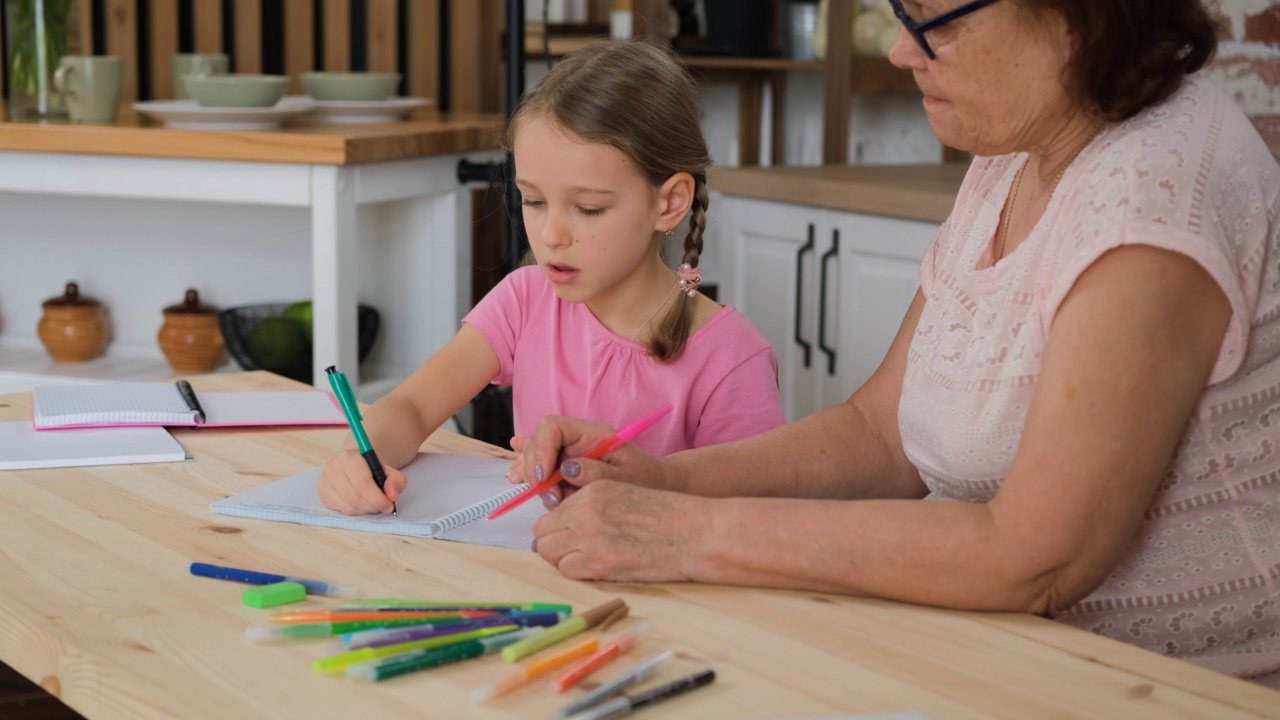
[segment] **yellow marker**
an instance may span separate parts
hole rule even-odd
[[[484,703],[491,699],[505,694],[527,683],[534,678],[587,656],[594,652],[599,646],[598,638],[592,637],[578,643],[547,657],[531,661],[495,682],[475,689],[471,694],[471,701],[476,704]]]
[[[391,645],[349,651],[313,661],[313,668],[317,671],[328,674],[336,674],[344,672],[347,666],[357,663],[389,656],[412,650],[434,648],[474,639],[520,630],[520,625],[505,625],[496,627],[482,629]]]

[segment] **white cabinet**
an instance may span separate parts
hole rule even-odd
[[[719,210],[711,218],[721,268],[716,275],[723,289],[723,300],[740,308],[772,343],[778,356],[781,392],[789,421],[842,401],[871,376],[883,358],[918,287],[919,263],[938,227],[936,223],[906,220],[724,195],[711,204]]]

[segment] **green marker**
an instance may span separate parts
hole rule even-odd
[[[461,642],[436,648],[414,650],[382,658],[350,665],[345,670],[346,677],[371,683],[496,652],[539,631],[536,627],[491,637]]]
[[[529,638],[504,648],[502,652],[503,659],[508,662],[515,662],[526,656],[564,640],[585,630],[594,627],[611,618],[615,620],[625,616],[629,610],[624,601],[619,598],[586,611],[561,622]]]
[[[519,625],[505,625],[415,641],[350,651],[319,659],[313,662],[313,667],[316,671],[331,674],[344,672],[347,667],[354,664],[382,658],[414,650],[435,648],[470,640],[513,632],[522,629]]]
[[[361,453],[370,469],[374,480],[379,490],[385,491],[386,474],[362,425],[362,417],[353,391],[345,375],[336,370],[335,366],[329,366],[326,370],[333,391],[343,410]],[[393,515],[398,513],[393,502]]]

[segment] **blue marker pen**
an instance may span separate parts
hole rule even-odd
[[[315,580],[291,576],[258,572],[218,566],[205,563],[193,562],[190,566],[191,574],[199,576],[260,585],[272,584],[287,581],[295,582],[304,586],[309,594],[319,594],[347,598],[355,598],[359,593],[354,586],[336,584]]]

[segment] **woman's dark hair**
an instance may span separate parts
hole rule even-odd
[[[1108,120],[1124,120],[1166,99],[1179,89],[1185,76],[1199,70],[1212,58],[1217,46],[1217,22],[1200,0],[1018,0],[1026,7],[1054,12],[1065,18],[1072,33],[1079,43],[1074,61],[1067,70],[1069,86],[1094,105]]]

